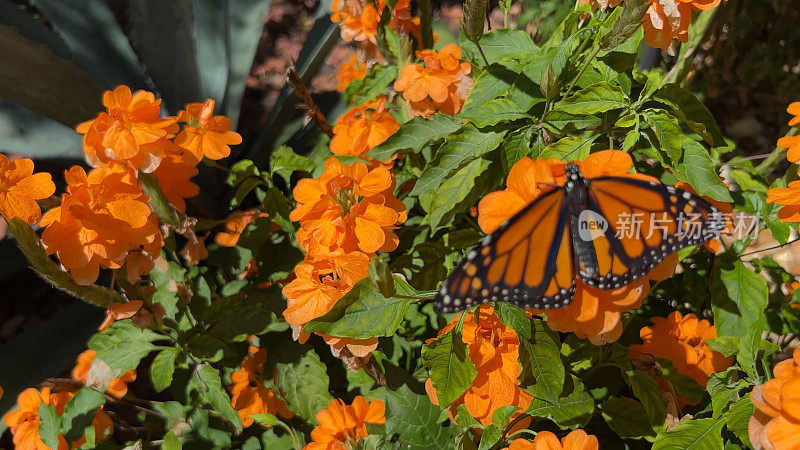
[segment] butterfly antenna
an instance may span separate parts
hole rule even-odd
[[[540,185],[544,185],[553,187],[558,188],[562,187],[561,186],[557,184],[546,182],[537,182],[537,187]]]
[[[753,251],[739,255],[741,257],[742,257],[758,253],[776,249],[792,244],[796,242],[800,241],[800,238],[796,238],[794,239],[786,242],[786,243]]]

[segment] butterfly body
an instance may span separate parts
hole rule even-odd
[[[568,306],[576,290],[576,279],[589,286],[601,289],[616,289],[644,276],[670,254],[681,248],[704,242],[717,236],[726,223],[720,211],[712,205],[691,193],[653,181],[628,177],[609,177],[585,178],[576,163],[568,163],[565,168],[566,182],[541,195],[485,238],[477,248],[472,250],[441,287],[435,303],[437,312],[450,313],[482,303],[502,301],[511,302],[523,308],[549,309]],[[650,226],[650,230],[633,231],[623,236],[625,217],[639,218]],[[690,234],[688,222],[682,216],[690,214],[697,216],[701,233]]]

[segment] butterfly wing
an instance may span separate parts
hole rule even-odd
[[[724,217],[718,209],[701,198],[689,192],[655,182],[632,178],[616,177],[588,178],[588,204],[590,210],[606,219],[608,224],[607,230],[592,239],[597,261],[596,273],[590,276],[579,270],[579,278],[588,285],[604,289],[613,289],[629,283],[645,275],[669,255],[682,248],[704,242],[718,236],[725,225]]]
[[[564,306],[571,301],[574,290],[574,272],[570,229],[567,219],[567,209],[564,201],[565,193],[561,188],[542,195],[505,223],[495,232],[485,237],[480,246],[471,251],[443,284],[437,296],[435,310],[441,313],[448,313],[468,308],[481,303],[500,301],[512,302],[523,308],[552,308]]]

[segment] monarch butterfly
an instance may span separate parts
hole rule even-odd
[[[584,284],[601,289],[616,289],[642,277],[673,252],[685,247],[702,243],[719,236],[726,222],[719,209],[692,193],[656,182],[635,178],[608,176],[585,178],[576,163],[570,162],[565,167],[567,181],[540,196],[482,240],[478,248],[472,250],[443,284],[436,297],[435,310],[441,313],[455,312],[481,303],[496,302],[511,302],[523,308],[551,309],[565,307],[571,302],[576,288],[576,275]],[[630,230],[631,218],[640,217],[639,229]]]

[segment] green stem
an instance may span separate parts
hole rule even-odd
[[[578,81],[587,69],[593,60],[599,53],[601,49],[598,45],[593,51],[586,59],[583,64],[576,77],[574,77],[566,92],[562,98],[567,98]]]

